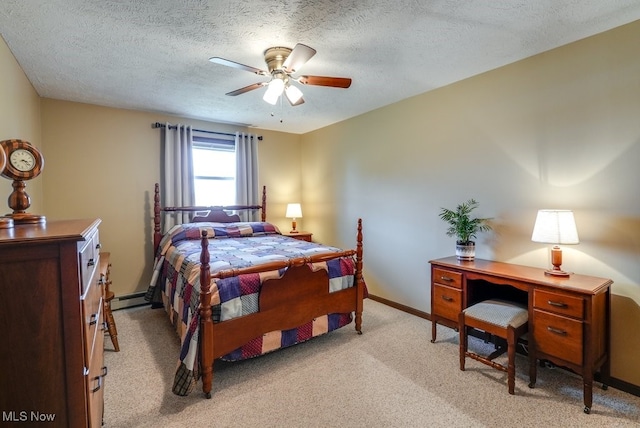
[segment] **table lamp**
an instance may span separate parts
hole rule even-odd
[[[285,216],[288,218],[292,218],[292,229],[289,233],[296,233],[300,232],[296,229],[296,218],[302,218],[301,206],[300,203],[289,203],[287,207]]]
[[[539,210],[536,219],[531,240],[535,242],[554,244],[551,250],[551,259],[552,269],[545,271],[546,274],[557,276],[569,276],[571,273],[561,270],[562,258],[562,251],[558,244],[578,244],[579,240],[573,212],[569,210]]]

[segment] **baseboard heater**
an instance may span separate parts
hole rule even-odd
[[[150,303],[144,299],[146,292],[141,292],[125,295],[115,297],[111,302],[111,306],[112,310],[116,310],[138,306],[147,305]]]

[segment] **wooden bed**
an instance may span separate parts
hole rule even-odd
[[[325,253],[274,261],[247,267],[223,270],[212,273],[210,267],[209,238],[206,231],[202,231],[200,239],[200,274],[199,315],[198,358],[199,374],[202,378],[202,390],[207,398],[211,398],[214,360],[223,356],[242,346],[253,339],[271,332],[293,329],[327,314],[349,314],[349,323],[353,312],[356,332],[361,335],[363,303],[366,291],[362,273],[363,263],[362,221],[358,218],[355,249]],[[212,281],[243,275],[275,271],[286,269],[280,279],[268,279],[262,282],[258,295],[258,312],[214,323],[212,316]],[[156,183],[154,201],[154,255],[158,255],[158,249],[163,235],[160,224],[163,212],[185,211],[194,213],[193,222],[208,222],[227,223],[238,222],[240,217],[228,213],[229,210],[261,210],[262,222],[266,217],[266,189],[263,188],[262,205],[255,206],[201,207],[160,207],[160,186]],[[312,263],[321,263],[340,258],[352,258],[354,263],[353,286],[330,293],[328,270],[311,270]]]

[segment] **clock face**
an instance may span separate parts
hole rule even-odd
[[[39,150],[26,141],[16,139],[0,141],[0,145],[6,156],[6,164],[3,169],[0,168],[1,175],[12,180],[28,180],[36,177],[41,173],[44,163],[43,156]]]
[[[12,166],[19,171],[24,172],[30,171],[35,168],[36,164],[35,156],[31,152],[24,149],[17,149],[11,153],[9,157],[9,161]]]

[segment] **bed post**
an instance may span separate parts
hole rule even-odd
[[[357,290],[357,298],[355,316],[355,328],[358,334],[362,334],[362,317],[364,293],[364,282],[362,270],[363,268],[363,252],[362,219],[358,218],[357,234],[356,257],[356,276],[355,278]]]
[[[213,326],[211,304],[211,286],[210,264],[209,266],[210,257],[208,249],[208,240],[206,231],[202,231],[200,260],[201,264],[200,269],[200,332],[199,336],[200,344],[200,368],[202,376],[203,390],[206,398],[211,398],[212,383],[213,377]]]
[[[264,222],[266,221],[266,186],[267,185],[263,186],[262,199],[262,200],[261,221]]]
[[[154,258],[155,256],[162,236],[160,229],[160,205],[159,188],[159,184],[155,182],[154,207],[154,232],[153,236],[154,248]]]

